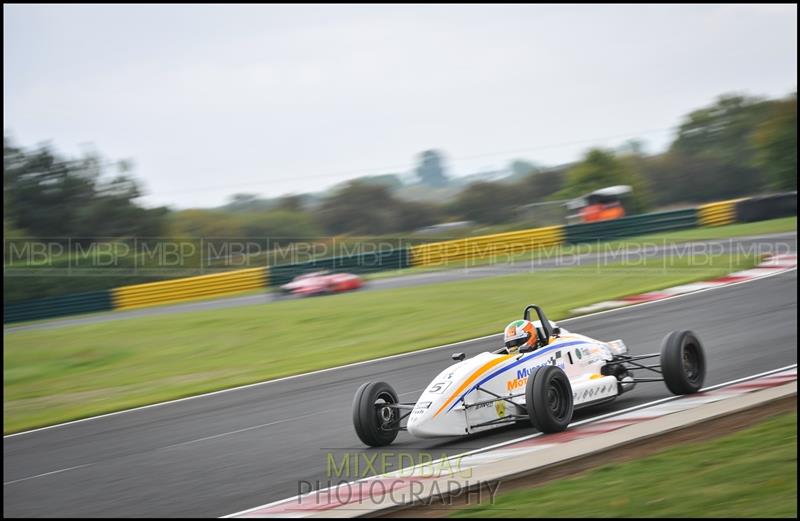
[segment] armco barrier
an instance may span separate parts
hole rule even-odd
[[[736,205],[736,222],[750,222],[797,215],[797,191],[791,192],[752,197],[739,201]]]
[[[150,283],[114,288],[112,292],[114,309],[129,309],[184,301],[202,297],[227,295],[268,286],[268,268],[260,267],[221,273]]]
[[[498,257],[561,244],[611,240],[638,235],[710,225],[755,221],[797,214],[797,192],[791,192],[712,203],[696,208],[638,215],[607,221],[541,228],[420,245],[386,251],[314,260],[310,262],[244,270],[121,287],[113,289],[4,304],[4,323],[15,322],[97,311],[135,308],[190,300],[196,298],[228,295],[252,289],[283,284],[302,273],[322,269],[363,273],[399,269],[411,266],[428,266],[490,256]]]
[[[411,248],[411,265],[416,266],[429,266],[445,264],[451,262],[477,258],[493,257],[511,255],[544,247],[558,246],[564,242],[564,226],[559,226],[548,227],[447,241],[420,245]]]
[[[112,310],[111,290],[100,290],[91,292],[43,298],[34,300],[17,302],[12,304],[4,305],[4,323],[8,323],[49,318],[79,313],[83,313]]]
[[[566,227],[566,241],[571,244],[599,241],[604,241],[633,236],[696,227],[698,223],[696,208],[637,215],[612,220],[568,225]]]
[[[270,286],[279,286],[292,280],[295,276],[312,271],[321,270],[343,271],[360,274],[391,270],[402,269],[409,266],[409,256],[407,248],[397,248],[392,250],[373,252],[319,259],[309,262],[274,266],[270,268]]]
[[[724,225],[732,223],[736,220],[736,205],[744,199],[735,199],[726,201],[712,203],[700,206],[697,210],[698,212],[698,219],[700,226],[715,226]]]

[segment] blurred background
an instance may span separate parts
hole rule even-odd
[[[453,360],[432,347],[461,342],[467,357],[501,347],[501,329],[529,302],[542,306],[550,317],[597,339],[623,338],[635,353],[653,352],[669,329],[692,329],[708,349],[709,386],[796,364],[797,4],[635,5],[4,5],[4,275],[4,516],[223,516],[295,494],[300,480],[319,483],[329,449],[361,450],[351,422],[353,394],[363,381],[386,376],[404,400],[413,398]],[[726,441],[631,470],[620,466],[602,476],[581,490],[570,485],[551,504],[520,488],[523,507],[478,513],[569,516],[611,516],[796,517],[796,399],[792,414],[734,443]],[[528,427],[455,442],[402,440],[402,449],[459,452],[512,440]],[[599,415],[667,397],[663,384],[647,383]],[[682,299],[595,316],[581,314],[668,296]],[[173,400],[169,406],[93,417]],[[247,384],[243,391],[197,396]],[[732,282],[720,291],[694,291]],[[768,272],[765,281],[740,284]]]
[[[43,262],[58,276],[99,240],[130,245],[101,276],[79,281],[60,276],[38,284],[29,277],[17,285],[7,276],[3,300],[11,301],[155,280],[164,275],[126,270],[125,257],[133,257],[149,239],[190,241],[228,239],[261,241],[250,265],[281,263],[268,250],[301,241],[329,245],[333,236],[343,244],[379,239],[425,242],[560,224],[609,219],[762,193],[796,190],[796,6],[784,5],[638,6],[392,6],[35,6],[4,6],[4,267],[31,268],[31,255],[20,255],[14,241],[43,240],[48,245]],[[198,264],[226,269],[226,255],[200,257],[182,263],[189,275]]]

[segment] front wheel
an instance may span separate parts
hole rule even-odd
[[[574,410],[572,389],[568,377],[562,369],[554,366],[542,366],[535,369],[528,378],[526,385],[526,406],[531,424],[543,433],[552,433],[564,431],[572,420]]]
[[[391,386],[384,382],[367,382],[359,387],[356,392],[353,404],[353,421],[356,432],[360,440],[367,445],[375,447],[390,445],[397,436],[399,431],[399,418],[398,409],[392,406],[399,402],[397,394]]]
[[[706,370],[705,355],[700,341],[692,331],[672,331],[663,340],[660,354],[662,375],[667,388],[673,393],[679,395],[695,393],[703,386]]]

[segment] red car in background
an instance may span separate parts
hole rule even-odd
[[[322,295],[354,290],[361,288],[364,284],[363,279],[356,275],[348,273],[331,273],[328,271],[318,271],[297,276],[290,282],[281,286],[280,289],[283,294],[288,294],[302,296]]]

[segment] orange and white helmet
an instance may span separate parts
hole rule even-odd
[[[516,353],[521,349],[531,349],[535,347],[537,342],[537,333],[534,325],[531,321],[525,320],[516,320],[507,325],[504,332],[504,342],[508,352],[512,354]]]

